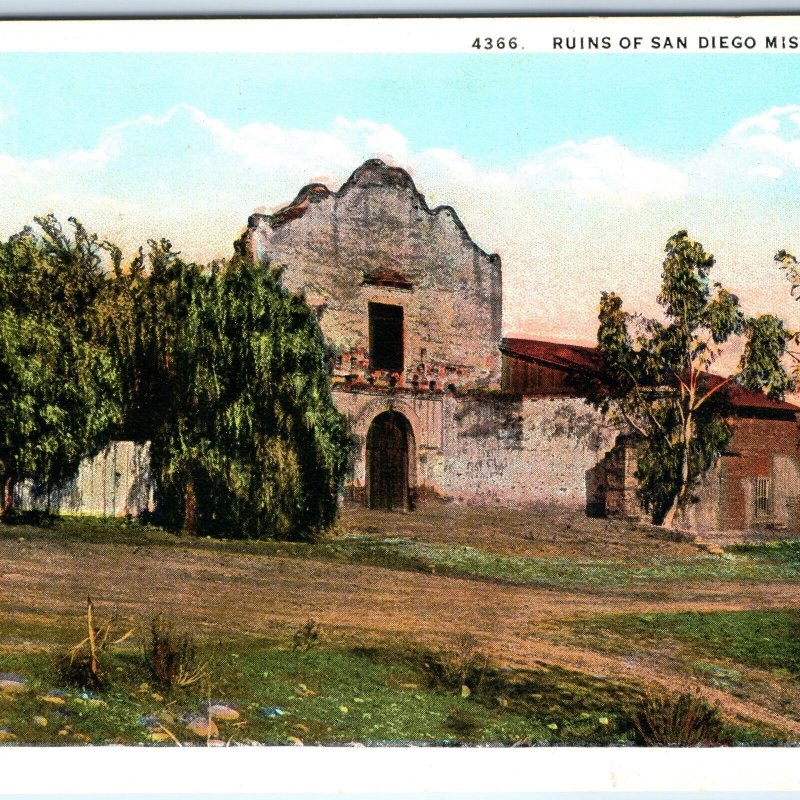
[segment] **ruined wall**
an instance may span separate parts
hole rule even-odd
[[[791,418],[749,416],[732,419],[733,435],[727,451],[693,488],[693,498],[676,517],[676,527],[706,536],[744,531],[765,533],[772,532],[775,538],[800,532],[800,460],[798,456],[799,433],[797,421]],[[634,474],[636,469],[636,448],[623,440],[598,466],[599,480],[604,487],[605,512],[609,516],[635,516],[638,504]],[[759,510],[756,501],[758,478],[768,480],[768,508]]]
[[[390,378],[400,386],[416,384],[427,389],[432,380],[436,388],[498,385],[499,381],[502,301],[500,257],[483,252],[470,238],[453,209],[442,206],[431,210],[407,173],[376,160],[364,163],[336,193],[317,183],[304,188],[291,205],[272,215],[253,215],[244,238],[255,258],[267,257],[271,263],[284,268],[283,283],[292,291],[303,292],[318,314],[323,333],[339,352],[334,368],[335,380],[386,386]],[[393,377],[370,370],[368,304],[372,302],[404,307],[404,372]]]
[[[749,417],[733,420],[733,436],[729,449],[731,454],[722,460],[722,490],[725,503],[720,519],[720,529],[742,529],[767,526],[798,529],[796,511],[800,495],[800,465],[798,461],[799,432],[796,420],[761,417]],[[770,480],[770,510],[765,514],[757,515],[755,506],[756,480],[760,477]]]
[[[136,516],[153,508],[153,487],[149,470],[149,444],[139,444],[128,441],[112,442],[107,449],[96,456],[83,462],[75,479],[52,491],[49,498],[49,509],[54,513],[88,514],[106,516]],[[47,491],[28,482],[17,486],[15,502],[19,508],[44,510],[48,508]]]
[[[383,411],[394,410],[404,415],[411,425],[414,440],[410,449],[411,468],[409,482],[419,496],[430,494],[457,502],[530,508],[558,507],[582,510],[586,509],[586,474],[612,446],[617,432],[606,427],[597,411],[578,399],[554,398],[523,398],[497,393],[458,396],[448,393],[367,393],[339,390],[334,391],[335,402],[349,420],[356,447],[354,468],[349,480],[349,496],[362,499],[366,470],[366,437],[372,420]]]

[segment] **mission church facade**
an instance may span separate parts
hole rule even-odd
[[[609,516],[642,517],[636,491],[636,448],[624,431],[614,428],[574,390],[576,377],[600,377],[603,365],[597,349],[535,339],[502,339],[502,275],[500,258],[475,245],[452,207],[430,208],[406,171],[373,159],[363,164],[337,192],[319,183],[306,185],[290,204],[271,214],[253,214],[242,239],[254,257],[281,268],[284,286],[306,297],[334,354],[331,372],[333,402],[347,418],[355,446],[345,496],[378,509],[408,511],[427,499],[521,508],[559,508]],[[704,531],[763,529],[797,530],[800,490],[797,407],[737,387],[728,392],[733,439],[728,451],[705,477],[697,499],[681,520],[685,526]],[[153,501],[148,483],[146,446],[122,442],[81,467],[79,477],[50,500],[54,510],[135,515]],[[34,498],[22,496],[21,504],[33,504]]]
[[[347,419],[357,444],[347,495],[376,508],[407,510],[427,496],[463,502],[530,508],[558,507],[608,515],[642,517],[636,491],[636,449],[625,432],[610,426],[574,389],[576,377],[601,375],[602,363],[597,349],[534,339],[502,339],[502,277],[500,256],[486,253],[473,242],[454,210],[446,206],[430,209],[407,172],[374,159],[363,164],[337,192],[319,183],[305,186],[292,203],[271,215],[252,215],[244,238],[253,255],[282,268],[286,288],[305,295],[336,355],[332,370],[334,402]],[[715,468],[706,475],[695,502],[683,516],[683,525],[702,530],[739,530],[757,527],[795,529],[800,501],[797,406],[734,387],[728,393],[733,441]]]

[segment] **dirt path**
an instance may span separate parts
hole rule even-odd
[[[81,623],[86,594],[91,594],[100,612],[107,614],[114,608],[133,625],[143,626],[159,611],[202,636],[286,636],[312,616],[335,635],[357,644],[399,641],[446,645],[466,631],[475,636],[497,662],[526,668],[538,663],[680,688],[686,684],[686,677],[673,671],[583,649],[538,640],[531,630],[537,622],[604,613],[649,613],[663,611],[758,609],[800,607],[800,585],[791,582],[666,585],[653,589],[645,600],[618,590],[590,594],[506,585],[361,565],[282,557],[240,554],[188,547],[139,547],[46,539],[23,542],[0,539],[0,613],[11,619],[25,613],[76,631]],[[761,705],[706,687],[728,712],[760,720],[800,735],[800,725]]]

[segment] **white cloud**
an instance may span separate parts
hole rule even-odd
[[[611,137],[599,137],[580,143],[569,141],[538,154],[523,165],[521,172],[525,180],[533,185],[569,191],[582,198],[602,198],[633,202],[646,198],[681,196],[686,189],[686,177],[680,170],[668,164],[636,154]]]
[[[685,227],[719,257],[720,277],[757,310],[776,310],[788,317],[797,313],[771,263],[771,254],[782,246],[799,249],[800,209],[794,200],[800,163],[800,106],[777,107],[741,121],[715,143],[683,165],[633,151],[613,136],[573,141],[533,153],[516,166],[485,170],[453,148],[415,149],[399,129],[376,121],[338,118],[325,130],[287,129],[269,122],[254,122],[235,127],[191,105],[178,105],[159,116],[146,115],[103,130],[94,147],[25,161],[1,154],[0,236],[9,236],[37,214],[53,211],[63,218],[73,215],[129,250],[153,236],[167,236],[190,258],[206,260],[228,254],[249,213],[258,206],[274,208],[289,202],[304,183],[320,179],[335,189],[367,158],[378,156],[407,168],[431,204],[452,204],[475,240],[486,250],[500,252],[504,262],[505,329],[572,338],[592,338],[598,297],[602,290],[619,290],[630,307],[652,312],[666,238]]]

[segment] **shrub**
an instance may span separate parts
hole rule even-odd
[[[86,614],[88,635],[60,659],[58,666],[59,675],[62,681],[95,691],[105,688],[107,683],[101,664],[101,657],[110,645],[120,643],[132,635],[133,631],[129,630],[120,637],[112,641],[113,619],[101,627],[96,627],[94,619],[94,607],[91,597],[87,597],[87,610]]]
[[[196,647],[191,637],[185,634],[180,635],[175,633],[170,625],[165,622],[162,616],[158,615],[151,622],[149,639],[144,648],[144,660],[153,680],[163,687],[168,689],[192,685],[205,676],[206,670],[205,664],[198,664]]]
[[[295,631],[293,638],[293,649],[298,650],[307,651],[319,643],[321,638],[322,630],[318,622],[311,617],[307,622]]]
[[[696,691],[689,690],[676,697],[663,694],[647,694],[633,717],[633,724],[637,743],[647,746],[692,746],[724,744],[723,737],[723,722],[718,704],[712,704],[707,701]]]
[[[421,653],[421,665],[430,688],[437,688],[449,690],[458,690],[465,686],[473,692],[480,688],[488,674],[488,658],[478,650],[476,639],[467,632],[455,638],[453,649],[446,651]]]

